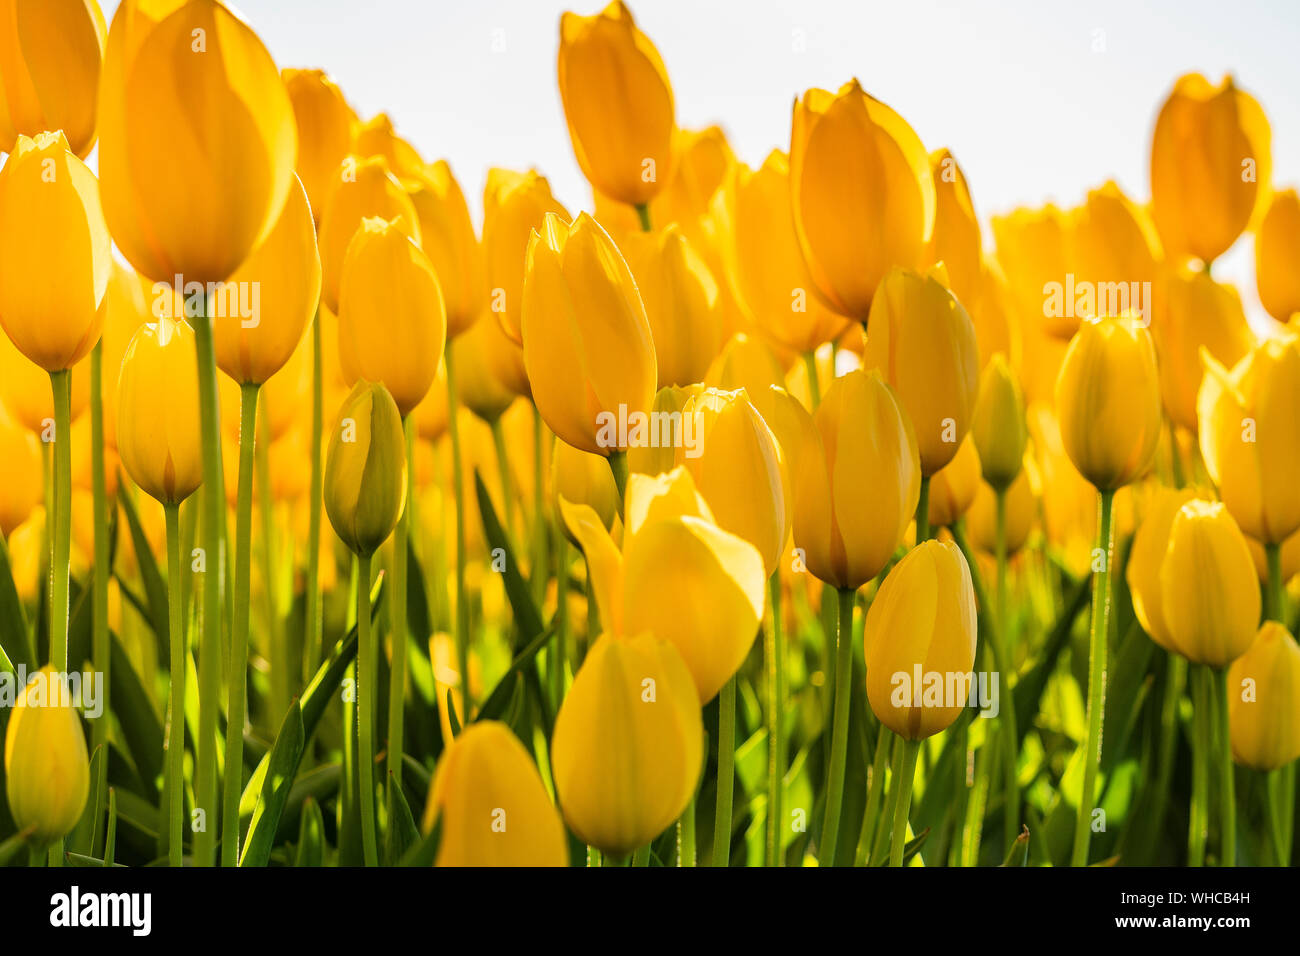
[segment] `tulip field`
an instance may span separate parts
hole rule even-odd
[[[564,13],[556,25],[553,84],[590,201],[564,205],[538,168],[455,168],[402,136],[390,115],[359,116],[327,69],[274,62],[257,26],[221,0],[123,0],[106,14],[95,0],[0,1],[0,867],[663,867],[1290,866],[1297,849],[1300,695],[1300,196],[1273,176],[1273,133],[1298,121],[1256,98],[1249,76],[1171,75],[1144,142],[1112,143],[1149,161],[1149,194],[1100,183],[1064,204],[989,210],[956,157],[848,75],[837,89],[790,89],[788,137],[765,155],[738,155],[722,126],[684,128],[668,63],[623,0]],[[1214,268],[1239,242],[1253,247],[1252,289]]]

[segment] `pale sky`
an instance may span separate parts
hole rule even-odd
[[[1094,0],[1086,4],[1049,0],[892,0],[632,0],[633,15],[661,52],[674,87],[680,126],[722,125],[741,160],[757,165],[773,146],[788,148],[791,101],[810,85],[834,89],[852,76],[909,120],[930,150],[947,145],[964,167],[981,220],[1023,204],[1080,202],[1087,190],[1112,178],[1140,202],[1149,197],[1148,147],[1156,110],[1179,74],[1195,69],[1216,81],[1227,71],[1260,100],[1271,120],[1275,183],[1300,185],[1300,4],[1294,1]],[[574,211],[590,206],[590,192],[572,155],[555,80],[560,12],[595,13],[602,0],[243,0],[235,5],[259,33],[279,66],[320,67],[332,74],[363,119],[383,110],[427,159],[448,158],[477,213],[488,166],[536,167],[547,175],[558,198]],[[1237,281],[1248,308],[1258,312],[1248,237],[1216,264],[1216,277]],[[117,0],[107,0],[104,11],[110,19]]]

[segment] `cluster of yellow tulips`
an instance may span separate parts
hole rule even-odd
[[[575,157],[593,190],[591,210],[571,214],[538,171],[489,170],[480,232],[447,161],[428,162],[384,114],[363,122],[325,72],[278,68],[252,29],[219,0],[124,0],[107,26],[95,0],[0,0],[0,532],[0,864],[341,865],[917,865],[1290,862],[1300,753],[1300,650],[1288,629],[1287,584],[1300,570],[1300,198],[1272,187],[1268,119],[1234,82],[1182,76],[1159,110],[1150,149],[1151,201],[1141,204],[1108,182],[1074,209],[1023,209],[992,219],[989,249],[961,166],[855,81],[794,100],[789,146],[748,167],[718,129],[680,129],[665,64],[624,3],[560,20],[557,81]],[[1213,277],[1211,264],[1249,232],[1269,329],[1251,329],[1237,290]]]

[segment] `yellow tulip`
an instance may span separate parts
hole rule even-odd
[[[28,430],[41,436],[44,441],[52,441],[54,416],[53,394],[47,373],[35,365],[19,352],[7,336],[0,331],[0,401],[13,419]],[[89,400],[89,370],[83,366],[72,370],[72,392],[71,412],[74,422],[87,407]]]
[[[909,552],[891,571],[868,609],[864,629],[868,702],[882,724],[906,740],[921,740],[944,730],[956,720],[967,701],[977,639],[976,610],[971,572],[959,549],[953,543],[928,540]]]
[[[900,269],[891,271],[881,283],[871,309],[863,367],[877,369],[896,393],[915,430],[923,475],[931,476],[951,460],[969,429],[979,385],[978,353],[974,329],[968,314],[935,273],[924,275]]]
[[[863,91],[856,78],[834,94],[818,89],[809,90],[794,104],[790,153],[791,200],[798,238],[814,282],[830,306],[839,314],[866,321],[877,286],[892,267],[918,268],[922,265],[934,226],[937,200],[928,155],[918,136],[896,112]]]
[[[815,293],[813,281],[801,252],[791,209],[789,161],[785,153],[774,149],[757,171],[738,166],[726,187],[726,204],[731,223],[723,253],[735,295],[749,322],[773,342],[804,353],[838,337],[848,325],[845,318],[828,308]]]
[[[507,335],[518,344],[522,344],[520,312],[525,274],[525,259],[532,232],[544,229],[545,215],[552,212],[568,222],[569,216],[563,206],[553,198],[548,181],[534,170],[522,173],[493,167],[488,174],[484,196],[483,249],[491,309]]]
[[[979,388],[972,419],[971,433],[976,449],[983,479],[996,490],[1007,489],[1021,471],[1028,438],[1025,402],[1017,377],[1002,354],[995,354],[981,375]]]
[[[339,88],[327,74],[320,70],[285,68],[281,73],[295,116],[298,144],[297,173],[308,195],[316,225],[320,225],[326,198],[333,184],[340,164],[349,152],[358,122],[357,116]]]
[[[1274,193],[1270,204],[1260,222],[1255,240],[1255,268],[1257,288],[1261,304],[1278,321],[1287,322],[1293,314],[1300,313],[1300,270],[1296,264],[1300,259],[1300,194],[1293,188]]]
[[[181,4],[126,0],[117,9],[109,33],[99,93],[100,140],[99,159],[105,216],[117,246],[139,272],[157,280],[224,281],[274,227],[292,184],[297,141],[293,109],[276,65],[254,32],[219,0],[194,0]],[[196,102],[195,90],[206,91]]]
[[[606,634],[593,644],[556,716],[551,748],[552,769],[558,800],[569,827],[580,840],[612,854],[626,854],[652,840],[677,819],[693,797],[701,769],[703,732],[699,700],[685,663],[671,644],[646,634],[626,640]]]
[[[43,499],[42,471],[43,467],[42,451],[34,435],[16,422],[0,406],[0,460],[5,462],[6,478],[0,485],[0,537],[6,538],[30,516]]]
[[[100,208],[98,185],[93,174],[70,150],[62,133],[41,133],[33,140],[21,135],[9,159],[0,172],[0,324],[19,350],[38,366],[51,372],[70,368],[88,354],[100,336],[103,303],[112,270],[111,242]]]
[[[931,477],[928,517],[932,527],[948,527],[963,517],[973,504],[981,479],[981,461],[971,437],[967,436],[950,462]]]
[[[673,470],[676,459],[676,450],[671,443],[654,443],[646,442],[628,448],[628,464],[630,472],[653,476]],[[657,390],[648,413],[651,421],[662,421],[673,427],[680,421],[687,403],[701,390],[701,386],[680,387],[670,386]],[[683,431],[682,440],[686,439]]]
[[[84,734],[78,713],[73,704],[67,678],[47,666],[31,679],[14,706],[5,735],[4,759],[9,810],[19,831],[35,829],[28,840],[36,846],[43,846],[68,834],[79,821],[89,795],[89,764]]]
[[[979,296],[982,282],[983,259],[981,229],[964,173],[948,149],[940,149],[929,154],[929,161],[937,200],[935,224],[924,261],[928,265],[943,263],[951,280],[952,291],[969,310]]]
[[[701,381],[721,345],[722,335],[718,286],[708,267],[676,225],[654,233],[630,233],[621,247],[643,301],[655,348],[659,387],[688,385]]]
[[[1160,600],[1166,635],[1176,651],[1191,661],[1220,669],[1245,653],[1254,638],[1261,611],[1260,587],[1246,542],[1235,521],[1221,502],[1194,500],[1182,505],[1170,525],[1167,548],[1160,567]]]
[[[1160,256],[1159,238],[1145,211],[1130,200],[1112,180],[1089,192],[1076,220],[1073,251],[1078,265],[1076,280],[1095,283],[1095,296],[1111,295],[1107,284],[1122,283],[1131,292],[1131,283],[1156,282]],[[1130,301],[1127,306],[1136,311],[1151,304]],[[1099,315],[1104,311],[1099,302],[1096,306]],[[1115,294],[1124,294],[1122,288]]]
[[[560,503],[561,499],[572,504],[582,504],[591,508],[607,531],[612,531],[620,509],[618,491],[612,474],[604,457],[577,450],[562,441],[553,444],[551,466],[551,494],[555,520],[574,544],[579,543],[565,523]]]
[[[980,368],[985,367],[995,354],[1002,353],[1016,370],[1023,370],[1023,342],[1025,331],[1021,322],[1013,319],[1015,308],[1006,280],[996,260],[986,259],[981,272],[979,288],[974,301],[965,303],[976,331]],[[1045,335],[1036,323],[1031,330],[1038,335]]]
[[[619,0],[614,0],[599,15],[584,17],[567,12],[561,17],[558,69],[559,90],[574,151],[584,175],[596,190],[615,200],[637,206],[651,201],[671,178],[675,121],[673,94],[662,59],[651,41],[638,29],[628,8]]]
[[[808,569],[821,581],[839,588],[858,588],[882,570],[902,540],[918,504],[921,474],[916,437],[898,399],[877,372],[857,371],[835,379],[813,416],[819,444],[801,456],[795,481],[794,539]]]
[[[1300,528],[1300,485],[1294,480],[1300,451],[1300,338],[1285,328],[1254,347],[1228,372],[1211,357],[1205,356],[1206,372],[1198,396],[1200,447],[1207,470],[1228,510],[1247,534],[1265,544],[1279,544]]]
[[[118,450],[127,473],[140,488],[164,505],[178,504],[201,485],[203,476],[200,435],[199,390],[194,370],[197,363],[194,332],[185,323],[162,319],[139,328],[127,349],[118,382]]]
[[[359,381],[340,408],[331,428],[324,477],[324,506],[330,521],[340,539],[355,553],[363,557],[372,554],[389,536],[395,527],[404,503],[407,481],[405,443],[400,415],[393,399],[383,384]]]
[[[710,365],[703,379],[705,385],[729,391],[744,388],[752,398],[773,386],[783,386],[785,380],[784,371],[770,348],[759,338],[739,332],[731,336]]]
[[[423,400],[414,411],[416,426],[418,437],[433,445],[446,433],[449,423],[448,392],[446,380],[445,355],[444,361],[439,365],[435,380]]]
[[[499,374],[500,359],[508,357],[509,350],[519,351],[516,346],[508,340],[495,321],[484,321],[474,325],[463,335],[447,344],[456,369],[455,390],[459,402],[489,424],[499,419],[515,400],[516,392],[504,382]]]
[[[1041,328],[1054,338],[1067,339],[1077,330],[1080,318],[1072,308],[1053,309],[1045,289],[1051,283],[1064,284],[1073,256],[1071,222],[1057,206],[1049,204],[1038,210],[1018,209],[1006,216],[994,216],[991,221],[998,261],[1005,275],[1017,312],[1026,319],[1026,334]]]
[[[8,537],[7,545],[13,579],[18,596],[24,604],[32,605],[43,596],[43,585],[49,559],[46,512],[43,505],[37,505],[25,520],[12,530]]]
[[[488,719],[471,724],[447,746],[439,761],[430,789],[422,828],[427,834],[440,819],[440,838],[435,866],[567,866],[568,858],[567,838],[559,815],[552,804],[531,757],[506,724]]]
[[[321,284],[321,268],[310,204],[301,182],[296,178],[275,228],[230,277],[228,284],[244,290],[254,290],[252,301],[256,304],[251,318],[244,318],[242,313],[220,317],[212,323],[217,366],[237,383],[263,384],[285,366],[299,344],[318,306]]]
[[[264,422],[270,441],[278,441],[296,427],[310,423],[313,368],[312,342],[305,335],[298,343],[285,365],[265,382],[259,392],[257,414],[259,426]],[[240,389],[232,388],[227,392],[223,391],[223,399],[228,393],[232,400],[228,406],[223,404],[222,425],[230,429],[229,435],[237,441],[240,424],[238,411]]]
[[[400,223],[368,218],[363,221],[349,246],[343,265],[339,297],[339,348],[345,367],[353,376],[383,383],[394,399],[403,418],[419,404],[433,383],[446,341],[446,314],[437,275],[419,246],[404,233]]]
[[[425,165],[417,150],[408,142],[396,134],[390,117],[383,112],[355,128],[350,152],[364,157],[381,156],[386,160],[391,170],[401,178],[416,175],[424,170]]]
[[[1300,574],[1300,531],[1288,537],[1279,545],[1281,570],[1281,580],[1284,585]],[[1252,554],[1261,583],[1268,584],[1269,575],[1267,554],[1262,544],[1253,537],[1247,536],[1247,542]]]
[[[420,222],[421,244],[438,277],[446,308],[449,340],[461,335],[477,321],[484,307],[485,285],[482,253],[463,193],[445,160],[425,167],[405,183]]]
[[[1166,628],[1161,585],[1161,567],[1169,548],[1170,534],[1174,521],[1182,507],[1196,498],[1195,492],[1190,489],[1177,490],[1159,486],[1149,503],[1142,521],[1134,537],[1125,573],[1135,613],[1144,630],[1154,642],[1168,650],[1177,651]]]
[[[1288,765],[1300,756],[1300,648],[1284,626],[1276,621],[1266,621],[1247,651],[1232,663],[1227,678],[1231,749],[1234,760],[1239,764],[1260,771],[1271,771]]]
[[[322,274],[322,302],[331,312],[338,313],[343,265],[350,243],[366,218],[381,218],[391,222],[400,220],[401,229],[418,245],[423,239],[416,210],[402,183],[392,173],[385,159],[375,156],[365,158],[349,155],[335,170],[335,180],[327,193],[320,226],[319,245]]]
[[[1150,161],[1152,217],[1169,256],[1193,256],[1208,264],[1228,249],[1262,209],[1271,179],[1271,137],[1268,120],[1256,99],[1237,88],[1229,75],[1216,87],[1200,74],[1187,74],[1179,78],[1161,108],[1154,129]]]
[[[1056,386],[1056,405],[1063,447],[1080,473],[1100,491],[1112,491],[1144,475],[1153,461],[1162,426],[1157,367],[1150,334],[1133,316],[1086,319],[1070,343]]]
[[[1162,284],[1162,302],[1152,329],[1159,356],[1160,381],[1165,408],[1174,423],[1195,433],[1198,427],[1197,398],[1204,372],[1201,357],[1202,348],[1221,364],[1231,368],[1255,345],[1255,337],[1247,321],[1239,295],[1233,286],[1217,282],[1202,271],[1181,267],[1168,272]]]
[[[541,233],[534,232],[527,249],[521,313],[525,363],[538,411],[555,435],[579,449],[606,456],[628,443],[618,421],[650,408],[657,375],[653,340],[641,297],[628,266],[607,233],[584,212],[569,227],[559,215],[547,213]]]
[[[1006,544],[1008,556],[1014,554],[1025,545],[1038,517],[1038,473],[1032,458],[1026,458],[1024,466],[1006,491]],[[994,554],[996,549],[996,499],[994,490],[985,482],[980,482],[965,518],[967,532],[973,546],[986,554]]]

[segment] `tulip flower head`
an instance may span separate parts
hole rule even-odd
[[[1293,188],[1274,193],[1270,204],[1260,222],[1255,241],[1255,269],[1257,288],[1260,300],[1266,310],[1280,322],[1287,322],[1293,314],[1300,313],[1300,272],[1294,265],[1300,258],[1300,194]]]
[[[1300,757],[1300,647],[1284,626],[1276,621],[1266,621],[1246,652],[1231,664],[1227,680],[1230,735],[1233,759],[1239,764],[1260,771],[1269,771],[1284,767]]]
[[[315,223],[319,227],[326,197],[334,182],[339,166],[350,150],[358,121],[355,113],[334,81],[321,70],[285,68],[281,74],[294,112],[298,142],[297,172],[309,198]]]
[[[356,555],[369,556],[391,535],[401,513],[406,493],[407,472],[403,427],[396,403],[383,385],[363,380],[358,382],[340,409],[330,433],[324,477],[324,502],[327,515],[338,536]]]
[[[80,819],[89,794],[89,764],[84,734],[66,679],[47,666],[29,682],[10,715],[4,741],[4,760],[8,806],[19,831],[33,829],[29,841],[36,846],[41,847],[68,834]]]
[[[1028,432],[1025,403],[1018,379],[1001,353],[995,355],[982,373],[972,419],[971,433],[976,449],[983,479],[997,490],[1004,490],[1015,480],[1021,470],[1028,441]]]

